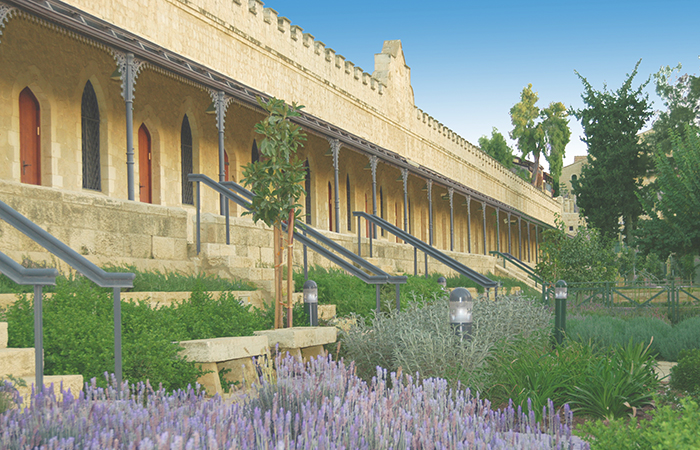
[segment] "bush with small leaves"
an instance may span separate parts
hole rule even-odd
[[[694,349],[690,350],[680,351],[678,364],[671,368],[671,377],[670,384],[672,388],[693,393],[700,393],[700,349]]]

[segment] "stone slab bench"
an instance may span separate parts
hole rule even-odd
[[[307,362],[312,359],[325,354],[324,345],[337,342],[337,327],[293,327],[281,329],[259,331],[253,332],[257,336],[263,336],[268,338],[270,348],[275,349],[283,355],[287,353],[296,358],[302,361]]]
[[[196,362],[201,369],[209,372],[199,378],[198,382],[206,389],[208,394],[213,395],[217,393],[222,396],[223,392],[219,376],[221,370],[229,370],[224,375],[225,380],[230,383],[251,383],[259,378],[253,361],[253,357],[269,356],[269,348],[268,339],[264,336],[250,336],[246,337],[229,337],[183,341],[178,343],[184,349],[180,354],[189,360]]]

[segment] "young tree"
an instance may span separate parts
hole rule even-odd
[[[576,71],[584,86],[582,98],[586,106],[580,110],[569,110],[571,114],[581,121],[584,131],[583,141],[588,145],[588,164],[583,166],[581,176],[572,182],[574,192],[577,196],[577,202],[591,227],[599,229],[605,238],[616,237],[620,229],[619,218],[623,218],[623,231],[629,238],[643,210],[637,196],[649,166],[646,143],[640,142],[638,134],[652,113],[648,96],[642,92],[649,80],[633,90],[632,84],[641,60],[618,90],[610,92],[605,85],[602,91],[595,90],[586,79]]]
[[[513,150],[508,145],[503,135],[499,132],[497,128],[493,126],[492,131],[491,138],[489,138],[485,135],[479,138],[478,143],[482,151],[491,156],[507,168],[509,169],[513,167]]]
[[[613,251],[613,241],[606,241],[597,230],[581,227],[573,238],[567,235],[563,221],[557,217],[555,228],[543,232],[543,241],[541,245],[541,258],[536,268],[538,273],[545,281],[554,282],[561,279],[570,282],[586,282],[609,281],[615,280],[618,274],[617,257]]]
[[[555,194],[558,194],[559,179],[563,165],[562,162],[566,146],[569,142],[571,133],[568,124],[566,108],[561,102],[553,102],[546,108],[542,110],[536,106],[538,95],[532,91],[532,84],[528,84],[521,93],[521,101],[513,106],[510,111],[511,120],[514,127],[510,134],[511,138],[516,140],[523,159],[531,153],[534,158],[535,168],[532,174],[531,183],[536,185],[539,168],[540,156],[544,155],[550,166],[550,173],[554,181]]]
[[[301,215],[301,205],[297,202],[304,193],[303,184],[305,177],[304,163],[296,157],[297,150],[306,139],[306,135],[299,126],[290,122],[289,117],[299,116],[303,106],[294,104],[290,107],[282,100],[272,98],[267,103],[258,97],[258,103],[268,113],[267,117],[255,126],[255,131],[265,137],[259,145],[260,159],[243,167],[243,182],[254,194],[251,211],[243,214],[252,214],[255,222],[261,221],[274,229],[275,269],[275,289],[276,293],[275,316],[275,328],[281,327],[282,283],[282,223],[286,221],[288,228],[287,277],[287,326],[292,327],[292,268],[294,220]]]

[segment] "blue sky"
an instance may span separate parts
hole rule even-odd
[[[662,66],[683,64],[683,73],[700,73],[700,0],[680,0],[658,1],[633,0],[540,0],[527,2],[502,0],[477,2],[444,0],[439,2],[384,0],[377,1],[269,0],[264,3],[369,73],[374,70],[374,54],[380,52],[384,40],[400,39],[411,73],[416,105],[476,145],[479,137],[490,133],[495,126],[507,137],[511,128],[509,110],[519,99],[520,92],[530,82],[540,98],[538,105],[545,106],[552,101],[562,101],[566,106],[581,107],[582,84],[575,74],[575,69],[599,90],[605,82],[613,90],[618,88],[640,58],[641,63],[636,87]],[[580,141],[583,131],[575,118],[571,118],[572,139],[566,150],[565,165],[573,162],[573,155],[586,155],[586,145]],[[647,88],[656,110],[664,108],[655,94],[652,80]]]

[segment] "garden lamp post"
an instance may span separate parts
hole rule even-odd
[[[449,308],[450,318],[450,323],[456,335],[459,337],[460,341],[471,340],[473,302],[471,294],[466,288],[460,287],[453,290],[450,294]]]
[[[562,343],[564,334],[566,329],[566,302],[568,294],[567,283],[562,280],[556,281],[554,292],[555,290],[555,337],[556,343],[560,345]]]
[[[317,284],[312,280],[307,280],[303,286],[303,296],[305,311],[309,318],[309,322],[310,326],[318,326],[318,293]]]
[[[444,289],[442,290],[446,290],[446,281],[445,277],[441,276],[440,276],[437,281],[437,284],[441,286]]]

